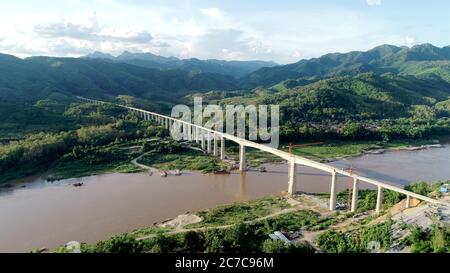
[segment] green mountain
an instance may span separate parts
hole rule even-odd
[[[149,53],[131,53],[127,51],[116,57],[99,52],[95,52],[84,57],[88,59],[105,59],[117,62],[121,62],[143,67],[165,70],[170,69],[180,69],[192,72],[212,73],[240,78],[249,74],[263,67],[273,67],[277,65],[276,63],[263,61],[227,61],[211,59],[207,60],[202,60],[194,58],[188,59],[180,59],[173,57],[164,57]]]
[[[381,75],[371,72],[348,76],[338,76],[300,85],[292,85],[291,79],[268,88],[257,88],[246,94],[239,94],[233,97],[223,98],[214,101],[221,104],[253,104],[280,105],[281,139],[288,140],[348,139],[370,139],[374,140],[406,138],[429,138],[450,135],[450,81],[446,81],[439,77],[430,77],[422,78],[411,75],[401,75],[389,72]]]
[[[0,55],[0,98],[4,100],[13,101],[18,99],[28,101],[36,101],[50,96],[55,93],[70,96],[76,95],[108,99],[114,98],[118,95],[128,95],[153,100],[176,101],[179,97],[187,94],[192,91],[204,92],[216,89],[225,90],[231,90],[236,88],[235,81],[232,77],[211,73],[193,72],[177,69],[164,70],[146,68],[129,64],[112,62],[108,60],[96,59],[57,58],[43,57],[34,57],[23,60],[9,55]]]
[[[417,64],[441,61],[445,63],[450,61],[450,47],[439,48],[429,44],[424,44],[415,46],[411,48],[405,47],[398,47],[390,45],[383,45],[365,52],[356,51],[347,53],[338,53],[328,54],[321,57],[308,60],[302,60],[296,63],[269,68],[262,68],[252,73],[241,79],[240,84],[242,88],[254,88],[258,86],[270,86],[289,79],[314,80],[336,76],[355,75],[366,72],[374,72],[380,74],[390,72],[407,74],[409,72],[416,72],[412,75],[416,75],[421,71],[413,71],[421,66]]]
[[[62,58],[36,57],[20,59],[10,55],[0,55],[0,117],[4,120],[0,125],[0,131],[10,132],[12,127],[20,130],[23,124],[33,125],[23,129],[44,128],[40,116],[56,125],[60,114],[64,112],[64,107],[76,95],[107,100],[112,100],[158,111],[169,111],[173,103],[188,102],[194,94],[206,94],[205,101],[236,104],[249,103],[278,104],[281,108],[282,138],[301,138],[342,137],[348,124],[359,124],[352,133],[363,138],[412,138],[450,135],[450,47],[439,48],[426,44],[410,48],[383,45],[366,52],[352,52],[344,54],[328,54],[320,58],[300,61],[294,64],[261,69],[238,81],[234,77],[216,73],[206,73],[201,70],[212,70],[208,62],[221,66],[221,61],[210,61],[168,59],[157,55],[125,53],[116,58],[96,52],[91,58]],[[222,68],[240,72],[243,65],[251,70],[253,64],[246,62],[227,62]],[[181,62],[176,69],[161,69],[162,64]],[[155,68],[146,67],[151,63],[155,64]],[[54,108],[62,108],[54,113]]]

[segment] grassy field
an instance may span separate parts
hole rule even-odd
[[[46,175],[46,180],[58,180],[88,176],[111,172],[122,173],[136,173],[144,170],[130,163],[132,159],[138,156],[138,153],[133,148],[141,142],[131,141],[129,142],[109,145],[104,147],[98,147],[86,149],[86,154],[78,157],[68,156],[67,155],[54,164],[49,170]]]
[[[405,148],[409,146],[417,146],[430,144],[434,143],[430,140],[406,140],[404,141],[381,142],[373,141],[328,141],[321,144],[294,143],[294,145],[300,144],[306,146],[299,147],[295,147],[292,149],[294,154],[314,160],[319,161],[324,161],[333,160],[338,158],[353,157],[361,155],[367,151],[379,149],[396,149]],[[266,152],[251,148],[246,148],[246,156],[249,166],[256,167],[267,162],[275,163],[284,161],[281,158]],[[227,155],[235,160],[239,160],[239,147],[235,146],[227,147]],[[288,144],[281,144],[279,148],[280,149],[287,152],[289,151]]]
[[[136,230],[131,233],[129,233],[137,238],[146,236],[151,235],[163,234],[169,232],[173,231],[176,229],[173,227],[169,227],[151,226],[153,227],[148,227]]]
[[[186,226],[186,228],[212,227],[217,226],[234,224],[255,219],[266,216],[282,209],[289,208],[290,206],[284,198],[278,197],[271,197],[252,201],[235,203],[235,204],[220,206],[213,209],[196,213],[196,215],[202,218],[202,222]]]
[[[204,154],[203,152],[187,149],[183,149],[182,153],[172,154],[149,154],[143,157],[139,161],[139,163],[156,168],[162,170],[186,170],[201,171],[207,173],[218,171],[226,170],[228,166],[220,162],[218,158],[208,155]]]
[[[347,142],[326,142],[322,144],[302,147],[293,147],[293,153],[297,155],[306,157],[315,160],[328,160],[343,157],[351,157],[360,155],[369,150],[380,149],[385,149],[404,148],[410,146],[417,146],[431,144],[433,141],[419,140],[421,141],[416,140],[412,141],[404,140],[406,141],[381,142],[369,141]],[[288,147],[283,147],[283,150],[288,151]]]

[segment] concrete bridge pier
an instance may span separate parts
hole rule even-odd
[[[215,133],[213,136],[214,145],[213,154],[214,156],[218,156],[218,141],[217,136]]]
[[[289,195],[293,195],[296,191],[296,183],[297,167],[295,163],[295,159],[291,159],[288,163],[288,169],[289,167],[288,174],[288,193]]]
[[[240,144],[240,156],[239,169],[241,172],[245,172],[247,168],[246,163],[246,148],[244,144]]]
[[[226,147],[225,146],[225,138],[223,137],[221,137],[221,150],[220,152],[221,160],[224,160],[225,158]]]
[[[211,154],[212,150],[212,145],[211,141],[212,141],[211,137],[211,133],[209,131],[207,134],[207,153],[210,154]]]
[[[205,141],[206,141],[204,132],[203,129],[200,133],[201,148],[204,152],[206,148],[206,144]]]
[[[351,212],[355,213],[357,209],[358,197],[358,186],[359,182],[357,178],[354,178],[353,183],[352,201],[351,206]]]
[[[192,140],[192,131],[191,131],[192,129],[190,125],[187,125],[187,140],[190,141]]]
[[[200,139],[201,141],[200,136],[200,129],[196,127],[195,128],[195,142],[198,144],[200,144]]]
[[[410,208],[410,202],[411,204],[410,200],[410,196],[408,194],[406,200],[405,208],[408,209]]]
[[[380,213],[382,209],[383,195],[383,188],[380,186],[378,186],[377,193],[377,198],[376,209],[376,213]]]
[[[188,128],[187,124],[184,124],[183,122],[182,128],[183,126],[183,131],[182,136],[183,134],[183,140],[187,140],[188,136],[187,133],[188,135]]]
[[[336,183],[337,185],[337,173],[334,171],[332,174],[332,178],[330,196],[329,208],[331,211],[335,211],[336,210],[337,198]]]

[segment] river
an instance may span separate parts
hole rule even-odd
[[[26,252],[40,247],[54,248],[73,240],[90,243],[111,237],[116,234],[127,232],[175,217],[181,214],[210,208],[223,204],[278,194],[287,189],[287,166],[283,164],[268,164],[266,173],[251,171],[245,174],[234,173],[229,175],[206,175],[195,172],[184,172],[181,177],[171,176],[164,178],[157,175],[139,174],[108,174],[76,179],[70,179],[52,183],[45,181],[38,176],[14,182],[14,188],[0,190],[0,252]],[[443,147],[418,151],[403,151],[389,152],[379,155],[365,155],[360,157],[336,161],[330,164],[340,168],[353,167],[357,173],[401,186],[417,181],[425,181],[430,182],[450,179],[450,144]],[[329,192],[331,176],[299,165],[297,180],[297,190],[308,192]],[[339,177],[337,189],[342,190],[349,186],[349,178]],[[83,187],[73,187],[72,183],[84,182]]]

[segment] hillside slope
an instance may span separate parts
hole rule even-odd
[[[307,60],[302,60],[296,63],[269,68],[263,68],[252,73],[241,79],[240,84],[242,88],[254,88],[258,86],[269,86],[290,79],[306,79],[310,78],[317,79],[336,76],[355,75],[366,72],[374,72],[380,74],[388,72],[400,73],[417,72],[416,70],[423,62],[434,64],[439,61],[443,62],[448,67],[450,60],[450,47],[439,48],[429,44],[425,44],[415,46],[411,48],[405,47],[398,47],[390,45],[383,45],[365,52],[356,51],[347,53],[339,53],[327,54],[321,57]]]
[[[204,92],[216,89],[229,90],[236,88],[235,82],[232,77],[209,73],[192,72],[176,69],[167,70],[163,71],[121,63],[114,63],[110,61],[97,59],[91,60],[85,59],[38,57],[29,58],[24,60],[8,55],[0,55],[0,97],[5,100],[26,100],[35,101],[49,96],[54,93],[59,93],[71,96],[76,95],[87,96],[95,98],[111,99],[119,95],[129,95],[154,100],[169,100],[173,101],[191,91]]]

